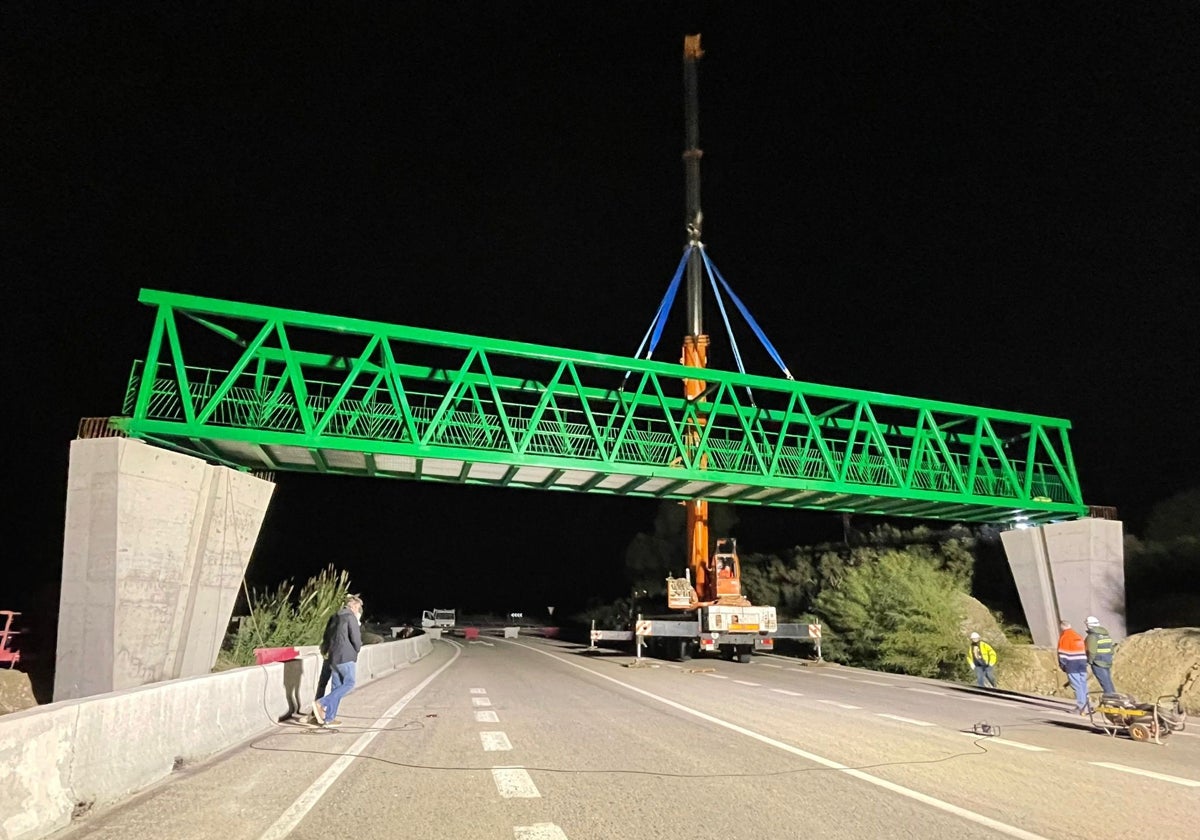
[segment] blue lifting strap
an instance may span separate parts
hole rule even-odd
[[[780,368],[787,379],[794,380],[779,354],[748,310],[710,260],[706,252],[701,250],[702,256],[711,276],[716,278],[724,288],[770,356]]]
[[[635,358],[642,358],[643,350],[646,350],[645,358],[650,359],[659,342],[675,298],[692,249],[689,244],[685,249],[681,260],[655,315],[651,325],[635,353]],[[623,390],[632,371],[627,371],[622,381],[621,390]],[[650,346],[646,348],[648,340]]]

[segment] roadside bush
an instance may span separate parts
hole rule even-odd
[[[826,627],[822,649],[827,658],[864,667],[941,679],[963,678],[966,674],[965,653],[958,602],[960,576],[938,568],[930,559],[899,551],[885,551],[876,560],[847,568],[838,587],[823,589],[814,606]]]
[[[327,619],[342,606],[349,591],[349,577],[346,571],[337,572],[332,565],[307,581],[297,596],[293,597],[294,587],[290,580],[282,583],[275,590],[260,592],[252,589],[249,594],[250,614],[241,621],[237,630],[227,642],[228,657],[224,660],[239,666],[254,664],[254,648],[283,647],[320,644]]]

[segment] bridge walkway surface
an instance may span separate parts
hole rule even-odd
[[[182,768],[167,781],[108,812],[86,815],[58,838],[322,838],[348,834],[431,838],[551,838],[806,837],[1075,838],[1084,830],[1106,838],[1191,838],[1200,801],[1200,738],[1181,734],[1164,747],[1105,737],[1067,713],[1065,701],[978,691],[969,687],[763,656],[746,666],[709,659],[634,668],[625,654],[592,655],[567,642],[523,638],[436,642],[433,654],[350,695],[341,709],[345,726],[335,734],[287,725],[202,765]],[[996,739],[970,735],[972,725],[985,719],[1002,730]]]

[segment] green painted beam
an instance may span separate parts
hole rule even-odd
[[[120,416],[111,421],[130,435],[238,468],[315,472],[662,498],[704,498],[741,504],[878,513],[967,521],[1053,521],[1086,513],[1069,443],[1068,420],[709,369],[707,401],[688,404],[681,383],[698,372],[679,365],[143,289],[139,300],[157,310],[146,359],[134,364]]]

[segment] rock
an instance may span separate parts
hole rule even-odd
[[[19,670],[4,668],[0,668],[0,715],[24,710],[38,705],[33,693],[29,677],[26,673]]]

